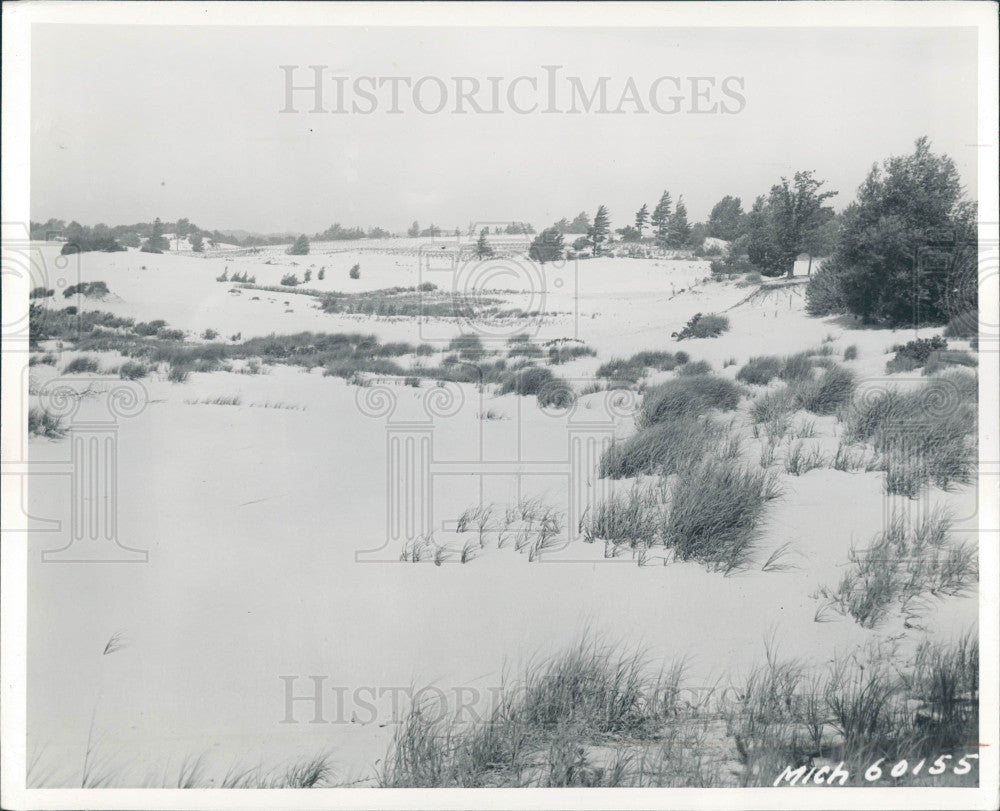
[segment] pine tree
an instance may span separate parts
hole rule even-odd
[[[651,225],[653,230],[653,234],[658,244],[662,246],[666,244],[667,236],[667,231],[670,219],[672,202],[671,197],[668,191],[664,191],[660,199],[654,209],[651,219]]]
[[[295,241],[292,246],[288,249],[287,253],[291,255],[308,255],[310,247],[309,241],[306,235],[302,233]]]
[[[201,234],[197,232],[193,233],[190,238],[192,251],[200,253],[204,251],[203,238]]]
[[[649,214],[647,205],[643,204],[641,208],[637,212],[635,218],[635,228],[638,232],[641,240],[643,231],[647,224],[649,219]]]
[[[149,253],[161,253],[166,250],[169,250],[169,243],[163,235],[163,226],[161,220],[157,217],[153,223],[151,235],[142,246],[141,251]]]
[[[542,264],[548,261],[557,261],[563,258],[564,246],[563,236],[556,227],[545,229],[532,241],[529,251],[529,258]]]
[[[683,201],[683,197],[680,197],[675,210],[669,221],[667,228],[666,243],[669,248],[681,248],[686,245],[691,235],[691,227],[688,221],[686,207]]]
[[[593,224],[590,229],[588,235],[589,241],[593,248],[594,257],[600,254],[601,244],[607,239],[610,229],[610,224],[608,212],[604,205],[600,205],[595,216]]]
[[[489,258],[493,256],[494,252],[487,240],[488,228],[483,228],[479,236],[476,246],[476,256],[481,259],[485,258]]]

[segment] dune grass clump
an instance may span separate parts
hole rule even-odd
[[[854,402],[845,412],[845,441],[870,443],[878,456],[877,468],[887,472],[885,486],[888,493],[915,497],[930,480],[943,489],[952,483],[965,484],[971,482],[977,459],[976,439],[978,384],[976,375],[957,370],[933,377],[920,388],[905,393],[890,388]]]
[[[65,435],[66,431],[62,424],[62,418],[53,414],[41,407],[29,407],[27,432],[29,436],[36,436],[50,438],[59,438]]]
[[[596,377],[611,381],[635,384],[645,375],[647,369],[643,365],[634,363],[629,359],[615,357],[600,365],[596,372]]]
[[[782,360],[776,356],[757,356],[752,358],[737,372],[736,379],[741,382],[752,385],[766,385],[779,375],[782,369]]]
[[[766,503],[780,495],[772,473],[745,467],[733,460],[710,458],[685,471],[677,478],[672,491],[669,513],[663,528],[663,541],[681,560],[696,560],[713,570],[729,572],[747,565],[754,550]]]
[[[512,393],[524,396],[537,395],[554,383],[557,379],[553,372],[548,367],[536,367],[532,366],[505,373],[501,378],[497,392],[501,395]]]
[[[583,343],[567,342],[562,341],[549,347],[548,352],[548,358],[551,364],[560,365],[582,357],[592,357],[596,356],[596,351],[591,347]]]
[[[816,614],[821,617],[833,613],[851,617],[864,628],[876,628],[887,620],[893,608],[911,623],[927,609],[929,600],[967,594],[978,581],[978,557],[974,544],[953,542],[950,536],[952,521],[947,511],[937,509],[916,524],[911,526],[902,515],[895,515],[888,529],[876,535],[867,548],[852,547],[849,557],[849,565],[836,588],[821,587],[815,595],[821,602]]]
[[[763,394],[754,399],[750,407],[750,414],[754,424],[772,423],[797,410],[797,404],[794,394],[790,388],[786,386]]]
[[[145,363],[133,361],[127,361],[119,367],[118,372],[120,378],[124,380],[136,380],[144,378],[150,373],[150,369]]]
[[[585,541],[589,543],[600,540],[615,546],[623,545],[632,549],[650,548],[658,541],[661,518],[661,513],[658,500],[652,488],[635,486],[625,493],[615,493],[609,498],[601,501],[586,513],[581,522],[580,528]]]
[[[958,366],[975,369],[978,365],[977,357],[964,350],[942,350],[931,353],[921,373],[926,376],[935,374],[950,367]]]
[[[482,359],[486,354],[481,340],[479,336],[474,334],[464,334],[455,337],[450,342],[448,346],[448,351],[458,353],[459,357],[464,360],[474,361]]]
[[[648,390],[644,396],[638,422],[641,427],[653,425],[682,417],[703,415],[714,409],[722,411],[732,411],[737,407],[741,393],[740,387],[730,380],[707,375],[697,375],[669,380]]]
[[[187,381],[192,370],[191,366],[183,363],[172,363],[169,364],[167,375],[168,381],[174,383],[183,383]]]
[[[672,353],[666,351],[650,350],[635,353],[629,360],[631,364],[654,369],[658,371],[669,371],[673,369],[678,365],[687,361],[679,360],[677,356]]]
[[[808,380],[812,379],[813,373],[813,363],[812,356],[807,352],[801,352],[785,358],[778,376],[784,381],[789,383],[795,381]]]
[[[97,373],[99,369],[98,361],[94,358],[86,355],[82,355],[73,359],[64,367],[63,372],[67,374],[90,373]]]
[[[600,476],[615,479],[630,478],[646,474],[672,474],[716,451],[725,432],[724,428],[708,419],[687,416],[646,427],[624,440],[614,442],[602,456],[600,464]]]
[[[711,374],[712,370],[711,365],[706,361],[702,360],[687,363],[680,366],[677,372],[678,376],[686,377],[690,376],[705,375]]]
[[[416,699],[394,735],[377,777],[380,787],[589,786],[625,785],[628,771],[634,772],[630,780],[638,778],[638,765],[624,758],[607,765],[590,750],[627,739],[655,739],[657,730],[675,711],[683,670],[679,664],[663,672],[652,671],[642,654],[631,652],[585,637],[579,643],[553,657],[528,663],[522,678],[502,686],[487,717],[472,723],[438,699]]]
[[[827,415],[835,413],[841,408],[850,402],[857,385],[854,373],[840,366],[832,365],[823,372],[818,379],[801,381],[794,384],[792,388],[799,407],[819,415]]]
[[[696,313],[680,332],[674,335],[678,341],[691,338],[715,338],[729,330],[730,326],[729,318],[721,315]]]
[[[801,440],[790,446],[785,461],[785,471],[791,475],[800,476],[814,469],[821,468],[827,466],[827,460],[818,447],[814,445],[807,449]]]

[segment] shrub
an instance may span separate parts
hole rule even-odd
[[[727,331],[730,325],[727,317],[719,315],[698,313],[691,318],[680,333],[674,334],[678,341],[690,338],[714,338]]]
[[[814,317],[818,317],[843,313],[847,308],[842,289],[840,277],[832,259],[826,262],[810,277],[806,289],[806,309],[808,314]]]
[[[317,279],[320,280],[324,280],[325,278],[325,266],[320,268],[317,274]]]
[[[307,255],[310,250],[310,246],[309,241],[306,235],[302,234],[295,241],[287,250],[286,253],[290,255]]]
[[[858,349],[856,345],[852,345],[847,347],[846,347],[843,353],[843,361],[852,361],[858,359]]]
[[[52,414],[43,408],[37,407],[30,407],[28,415],[28,436],[40,436],[50,438],[59,438],[65,434],[65,430],[62,426],[62,418]]]
[[[99,365],[96,359],[86,355],[82,355],[73,359],[65,366],[63,371],[68,374],[85,373],[96,373],[99,369]]]
[[[895,356],[887,363],[886,368],[887,373],[911,371],[925,365],[933,353],[947,349],[947,341],[940,336],[934,336],[930,338],[912,340],[904,345],[894,345]]]
[[[775,356],[759,356],[750,358],[748,362],[740,369],[736,376],[736,380],[752,385],[766,385],[782,371],[782,360]]]
[[[683,417],[640,429],[626,440],[614,442],[602,456],[600,464],[600,476],[615,479],[630,478],[646,474],[671,474],[700,460],[715,451],[725,432],[720,426],[710,420],[690,417]]]
[[[96,281],[94,282],[86,282],[73,285],[66,288],[63,293],[64,297],[68,298],[74,295],[79,294],[89,298],[103,298],[109,294],[109,289],[104,281]]]
[[[213,329],[209,328],[204,331],[201,336],[204,340],[211,341],[215,340],[218,336],[218,332]]]
[[[792,385],[799,406],[815,414],[824,415],[833,414],[840,408],[850,402],[857,384],[853,372],[835,365],[827,369],[817,380],[800,381]]]
[[[349,277],[356,280],[360,278],[360,264],[354,264],[351,268],[349,272]]]
[[[162,320],[156,320],[151,322],[139,322],[134,327],[134,332],[139,335],[144,336],[156,336],[160,331],[166,327],[166,322]]]
[[[678,365],[682,365],[690,362],[690,357],[687,352],[683,351],[679,351],[674,354],[674,359]]]
[[[764,471],[744,468],[732,460],[708,459],[685,471],[677,479],[672,490],[670,511],[663,530],[664,543],[683,560],[697,560],[712,569],[728,572],[746,566],[752,555],[765,503],[778,495],[772,474]]]
[[[714,408],[724,411],[731,411],[737,407],[740,397],[740,388],[732,381],[707,375],[699,375],[673,379],[650,389],[644,396],[640,416],[641,424],[647,426],[684,416],[695,416],[703,414]]]
[[[286,286],[297,286],[299,283],[297,276],[293,273],[289,273],[283,275],[281,279],[281,285]]]
[[[35,287],[30,292],[29,297],[30,299],[45,298],[54,296],[54,290],[43,287]]]

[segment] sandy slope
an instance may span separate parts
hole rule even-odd
[[[797,570],[722,577],[693,564],[637,566],[630,560],[605,560],[599,546],[575,543],[533,562],[511,548],[489,549],[469,564],[400,563],[398,544],[360,564],[355,553],[381,545],[385,537],[386,421],[359,413],[357,387],[297,369],[275,366],[268,375],[194,374],[184,385],[148,379],[149,406],[119,426],[119,538],[151,553],[148,564],[89,566],[41,563],[40,552],[64,544],[63,535],[32,535],[29,578],[29,745],[53,783],[78,781],[90,728],[108,758],[127,766],[131,781],[176,765],[183,755],[209,752],[215,763],[283,762],[301,752],[331,751],[339,779],[362,777],[382,754],[391,733],[392,696],[374,700],[357,689],[435,684],[452,698],[457,687],[476,687],[484,710],[502,664],[567,646],[586,626],[628,644],[643,643],[656,658],[688,657],[692,678],[708,681],[746,669],[762,656],[764,638],[774,635],[783,653],[822,661],[869,638],[903,634],[900,621],[872,633],[847,620],[816,624],[811,594],[820,583],[835,583],[850,547],[877,532],[893,503],[881,494],[881,475],[820,470],[784,479],[787,494],[770,509],[760,557],[790,541]],[[642,349],[682,349],[720,369],[726,359],[809,349],[830,333],[838,356],[850,343],[859,346],[860,359],[850,364],[869,385],[884,385],[885,348],[904,337],[887,331],[850,331],[835,320],[805,317],[801,287],[745,300],[752,289],[704,281],[708,263],[597,259],[550,271],[564,283],[547,290],[545,309],[567,312],[540,325],[543,337],[580,337],[600,354],[562,367],[564,377],[588,379],[599,362]],[[447,340],[455,328],[404,320],[354,319],[323,314],[306,296],[231,291],[214,279],[225,268],[253,273],[261,284],[276,284],[284,272],[326,265],[327,279],[309,286],[331,290],[363,290],[425,282],[413,256],[356,252],[323,254],[323,245],[295,261],[273,248],[253,257],[126,254],[81,256],[82,278],[106,280],[114,297],[90,306],[143,320],[161,318],[195,336],[210,326],[225,335],[352,330],[395,340]],[[482,446],[492,459],[513,459],[519,434],[524,459],[566,459],[567,418],[540,412],[533,398],[489,397],[465,386],[457,413],[435,420],[438,459],[471,459]],[[436,489],[435,522],[445,528],[479,499],[479,477],[464,474]],[[41,476],[30,491],[30,514],[68,521],[70,501],[63,478]],[[697,312],[728,312],[733,329],[720,339],[676,343],[669,336]],[[296,694],[310,693],[312,674],[325,677],[324,724],[309,724],[311,708],[300,702],[287,725],[283,676],[297,676]],[[926,622],[929,631],[948,635],[976,621],[973,597],[942,602]],[[934,488],[929,499],[953,507],[961,530],[975,527],[975,492],[969,487],[946,493]],[[566,502],[565,478],[524,479],[521,490],[561,509]],[[429,390],[397,386],[397,420],[426,418],[421,399]],[[506,503],[517,496],[515,475],[485,482],[485,501]],[[66,460],[67,441],[32,440],[32,460]],[[836,422],[816,419],[817,443],[835,448]],[[239,394],[240,406],[192,404],[185,401]],[[600,413],[603,394],[581,399],[576,414]],[[121,651],[102,657],[105,642],[121,630],[127,643]],[[486,422],[477,415],[491,407],[507,418]],[[441,530],[440,539],[459,548],[465,539]],[[363,278],[352,283],[346,269],[360,261]],[[338,720],[335,686],[348,691]],[[619,434],[631,431],[631,418],[617,416]],[[37,381],[54,371],[36,366]],[[297,408],[263,408],[278,401]]]

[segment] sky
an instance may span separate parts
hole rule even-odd
[[[685,200],[691,221],[704,220],[722,195],[740,196],[748,209],[754,197],[797,170],[812,170],[840,195],[831,201],[842,210],[874,162],[910,151],[917,136],[929,135],[934,151],[950,154],[975,199],[977,102],[975,29],[964,28],[655,28],[406,28],[35,25],[32,32],[31,218],[114,224],[186,217],[203,228],[315,233],[335,223],[404,231],[412,221],[464,230],[469,223],[527,221],[539,228],[605,204],[615,228],[629,223],[644,202],[652,209],[663,190]],[[322,66],[323,112],[313,113],[313,91],[294,91],[288,105],[286,74],[299,86],[313,83],[312,65]],[[588,97],[605,76],[606,105],[575,96],[572,77]],[[458,98],[455,76],[467,92],[478,82],[471,101]],[[556,92],[551,102],[546,91],[553,74]],[[391,88],[400,91],[394,113]]]

